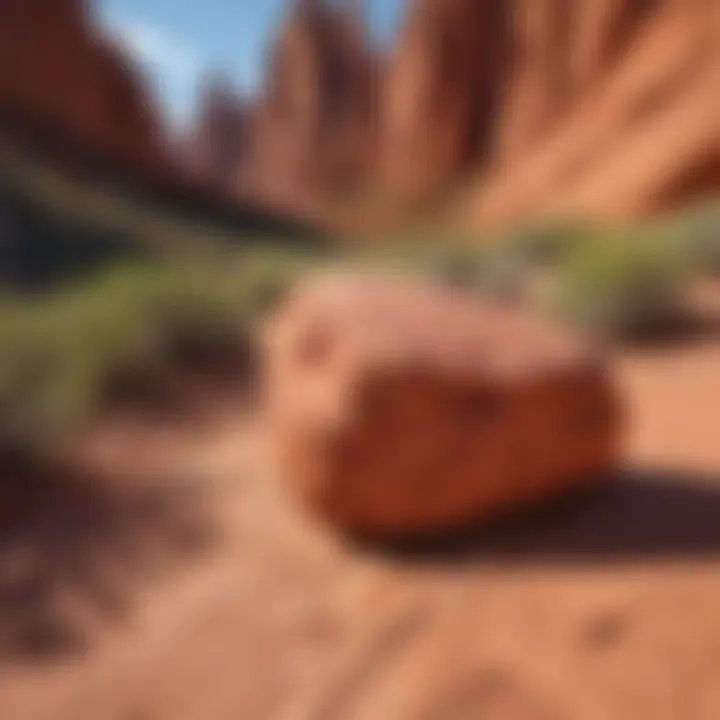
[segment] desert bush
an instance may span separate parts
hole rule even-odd
[[[377,271],[408,275],[447,287],[463,290],[494,301],[514,301],[522,298],[527,278],[528,266],[503,244],[478,239],[474,242],[444,238],[432,238],[425,242],[409,241],[398,244],[391,244],[349,256],[346,260],[349,265],[364,267]]]
[[[427,278],[446,284],[461,286],[474,284],[477,269],[482,261],[483,247],[452,237],[420,236],[397,241],[390,240],[382,244],[351,252],[343,259],[346,263],[379,271],[409,274]]]
[[[465,245],[445,245],[437,244],[431,248],[415,252],[412,261],[421,272],[432,280],[451,287],[472,289],[477,286],[486,258],[486,250],[481,246]]]
[[[593,234],[591,226],[587,223],[577,219],[558,218],[526,224],[515,229],[495,241],[497,245],[503,248],[505,254],[512,255],[516,263],[526,263],[533,267],[545,267],[554,265],[560,262]]]
[[[172,365],[178,348],[227,341],[246,335],[254,319],[268,308],[306,265],[297,258],[256,255],[219,262],[204,261],[129,265],[119,267],[67,288],[65,292],[39,297],[7,296],[0,300],[0,444],[50,441],[80,427],[101,407],[105,392],[115,377],[128,373],[157,379]]]
[[[504,248],[491,246],[487,249],[482,263],[478,269],[473,288],[477,294],[488,300],[506,303],[507,302],[517,303],[526,301],[532,273],[532,267],[525,261]]]
[[[720,276],[720,207],[716,205],[708,205],[682,213],[671,226],[673,236],[681,251],[686,255],[689,266],[694,272],[716,276]]]
[[[383,252],[379,257],[385,260],[393,259],[395,268],[411,269],[437,282],[473,291],[488,299],[504,301],[519,301],[526,298],[529,286],[536,276],[557,265],[574,249],[582,245],[591,234],[587,225],[578,221],[558,220],[527,225],[501,237],[490,236],[459,239],[433,237],[424,243],[410,242]]]
[[[682,257],[672,245],[657,238],[647,238],[635,236],[605,236],[601,234],[576,249],[559,267],[548,297],[552,309],[566,319],[599,333],[615,336],[633,335],[652,331],[678,319],[682,313],[682,290],[686,269]]]
[[[442,284],[470,291],[488,300],[505,302],[523,300],[533,267],[527,260],[502,242],[486,241],[479,244],[472,245],[444,246],[433,253],[426,253],[423,258],[426,274],[433,280]]]
[[[309,271],[337,261],[331,253],[316,253],[303,250],[290,250],[286,248],[243,253],[229,270],[229,277],[226,281],[231,289],[233,307],[239,310],[245,318],[251,319],[259,316],[281,301],[287,291],[297,278]]]

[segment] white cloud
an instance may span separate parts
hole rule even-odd
[[[108,34],[128,52],[154,72],[177,80],[188,81],[193,80],[200,70],[200,61],[193,49],[155,27],[142,21],[124,19],[111,19],[106,26]]]
[[[194,106],[196,86],[203,69],[202,62],[195,50],[184,43],[152,25],[137,19],[112,17],[105,19],[103,24],[107,36],[147,71],[168,111],[170,122],[181,124],[187,120]]]

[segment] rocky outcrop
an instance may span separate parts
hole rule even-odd
[[[253,119],[252,166],[252,186],[255,192],[265,197],[292,197],[329,192],[355,185],[369,172],[373,157],[377,91],[375,73],[362,16],[352,3],[331,3],[326,0],[297,0],[280,31],[270,56],[266,90],[258,105]]]
[[[339,197],[382,198],[382,207],[399,208],[394,199],[444,196],[461,206],[452,212],[471,224],[487,226],[540,215],[587,214],[626,216],[651,213],[720,192],[720,4],[713,0],[408,0],[407,18],[393,51],[383,60],[371,47],[360,0],[294,0],[270,53],[265,89],[252,104],[241,103],[211,87],[197,126],[182,151],[194,179],[230,197],[253,198],[286,210],[314,202],[328,214]],[[145,171],[168,168],[170,178],[177,175],[158,117],[138,71],[120,49],[94,29],[88,0],[1,0],[0,5],[0,111],[43,119],[59,134],[65,132],[110,157]]]
[[[227,84],[213,79],[207,83],[201,101],[197,122],[187,138],[182,151],[184,162],[192,175],[218,192],[227,193],[232,196],[241,196],[247,191],[246,187],[251,145],[251,109],[232,93]]]
[[[457,198],[462,219],[476,225],[502,224],[539,215],[588,214],[625,216],[650,213],[720,192],[720,42],[720,7],[715,0],[412,0],[395,46],[387,59],[372,58],[358,3],[296,0],[270,57],[267,88],[253,116],[251,186],[261,197],[325,197],[342,188],[371,187],[387,199]]]
[[[498,142],[496,170],[480,178],[478,190],[470,205],[471,217],[478,222],[506,221],[523,215],[585,213],[602,215],[627,216],[650,213],[720,191],[720,44],[720,6],[711,0],[645,0],[576,0],[562,4],[561,14],[566,27],[561,38],[551,35],[559,20],[539,12],[553,3],[525,1],[517,15],[521,32],[516,40],[515,57],[525,58],[512,71],[507,98],[497,114]]]
[[[412,5],[390,73],[383,133],[384,175],[391,190],[443,189],[469,175],[477,176],[477,190],[469,192],[468,215],[476,223],[504,222],[521,216],[545,213],[591,213],[624,215],[650,212],[720,190],[718,170],[720,151],[720,18],[720,6],[713,0],[418,0]]]
[[[139,72],[123,52],[94,28],[88,3],[83,0],[4,0],[0,5],[0,109],[46,124],[59,134],[65,133],[102,154],[116,158],[137,169],[158,170],[165,162],[160,124]]]
[[[481,2],[474,0],[419,0],[410,6],[408,17],[391,60],[382,108],[381,172],[385,184],[394,191],[413,195],[440,190],[455,182],[461,175],[485,160],[490,150],[496,123],[496,115],[506,83],[507,29],[511,11],[508,3],[501,0]]]
[[[616,462],[621,421],[615,394],[602,363],[576,336],[516,311],[478,303],[474,298],[384,277],[336,275],[312,281],[298,289],[269,328],[267,374],[270,413],[284,474],[292,490],[315,514],[346,531],[397,534],[434,530],[489,516],[601,478]]]

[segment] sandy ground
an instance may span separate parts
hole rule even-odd
[[[136,488],[123,503],[83,490],[69,500],[64,493],[20,527],[10,529],[0,543],[0,719],[9,720],[718,720],[720,713],[720,339],[703,339],[686,345],[627,353],[616,360],[618,380],[625,389],[631,421],[626,453],[628,470],[608,487],[484,529],[413,550],[348,547],[312,525],[285,499],[272,473],[261,423],[232,412],[216,419],[212,427],[162,436],[147,430],[132,452],[139,459],[162,458],[163,489]]]

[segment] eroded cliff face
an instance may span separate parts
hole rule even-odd
[[[720,192],[720,2],[716,0],[408,0],[406,18],[393,49],[386,57],[372,49],[360,0],[293,0],[270,53],[265,89],[251,105],[211,91],[185,152],[194,177],[227,195],[255,198],[288,209],[319,198],[330,203],[340,195],[380,194],[386,200],[447,196],[457,201],[456,215],[475,225],[506,223],[530,216],[584,213],[625,216],[651,213]],[[94,30],[87,0],[0,0],[0,108],[19,109],[76,135],[104,153],[124,158],[143,170],[168,166],[159,119],[139,74],[120,49]]]
[[[396,191],[438,190],[474,175],[462,214],[476,223],[507,222],[524,215],[575,213],[630,215],[647,213],[719,191],[720,138],[720,4],[713,0],[418,0],[410,6],[408,22],[401,33],[385,101],[383,160],[389,189]]]
[[[161,128],[150,97],[137,70],[121,50],[93,27],[89,3],[84,0],[3,0],[0,4],[0,108],[42,121],[60,132],[65,132],[104,154],[116,157],[142,170],[157,169],[166,162],[161,145]]]
[[[251,185],[256,194],[267,197],[283,198],[330,193],[359,182],[370,170],[374,157],[377,92],[375,70],[361,14],[346,3],[337,7],[321,0],[300,0],[294,4],[270,54],[266,91],[257,106],[253,120]]]
[[[419,0],[409,7],[409,14],[389,64],[382,110],[381,176],[384,183],[393,191],[405,194],[429,193],[442,189],[485,160],[491,149],[497,110],[506,80],[508,3],[498,0],[483,3],[476,0]]]
[[[186,139],[182,152],[185,166],[192,176],[218,192],[236,196],[246,193],[247,174],[249,167],[251,108],[234,94],[223,81],[212,80],[207,82],[200,105],[197,121]]]
[[[508,95],[498,114],[498,141],[496,167],[480,179],[470,203],[470,215],[479,221],[505,221],[522,215],[573,213],[630,216],[649,213],[719,191],[720,177],[717,172],[720,149],[720,6],[713,0],[623,0],[575,0],[565,3],[567,29],[562,43],[547,32],[548,23],[532,33],[531,13],[545,3],[522,0],[517,22],[525,31],[516,42],[515,68],[508,86]]]
[[[373,58],[358,10],[348,11],[348,3],[307,0],[294,3],[271,56],[267,93],[257,108],[252,136],[254,189],[263,196],[325,195],[339,187],[371,187],[390,199],[424,199],[444,194],[459,201],[461,218],[474,224],[504,223],[541,214],[637,215],[653,212],[718,192],[720,185],[720,4],[715,0],[407,0],[406,18],[390,56]]]

